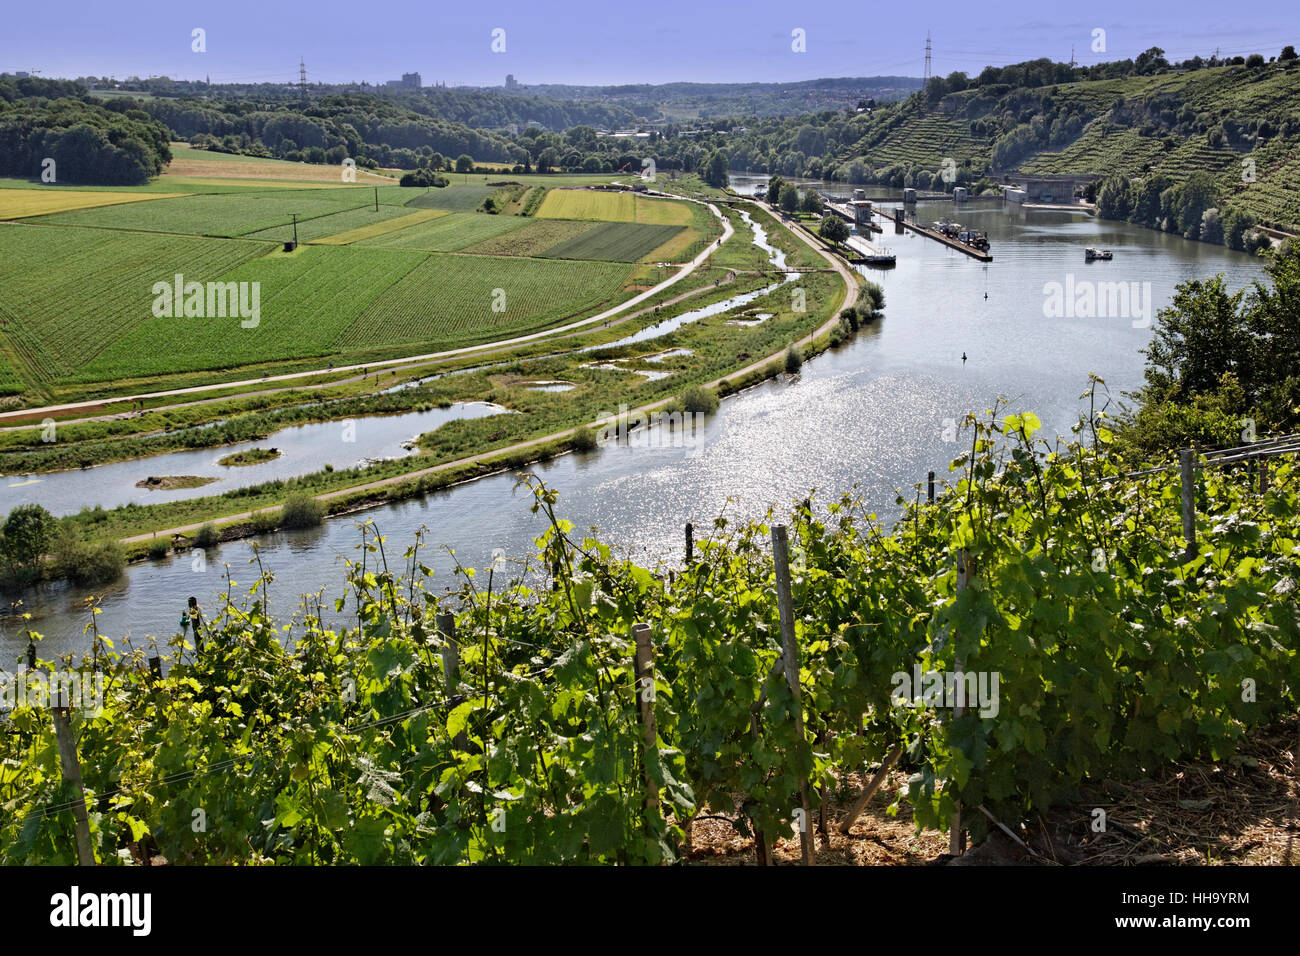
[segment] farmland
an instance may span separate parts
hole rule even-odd
[[[415,225],[403,230],[364,240],[362,245],[396,249],[415,249],[435,252],[460,250],[479,242],[503,235],[528,225],[528,221],[521,218],[439,210],[445,213],[442,217]]]
[[[613,264],[432,254],[376,299],[337,342],[342,350],[358,350],[376,346],[427,343],[449,348],[530,332],[615,302],[621,295],[628,273],[627,267]],[[504,292],[504,312],[493,311],[498,289]],[[437,287],[438,295],[430,296],[427,290]]]
[[[551,190],[547,194],[536,214],[538,218],[546,218],[619,222],[635,222],[637,201],[633,194],[625,192],[602,192],[582,190]]]
[[[616,262],[634,262],[673,239],[684,229],[680,226],[620,223],[602,223],[577,236],[557,244],[540,254],[549,258],[598,260]]]
[[[27,402],[93,396],[107,382],[119,389],[230,376],[311,359],[369,362],[404,348],[434,351],[530,332],[604,308],[633,293],[632,264],[659,250],[685,251],[717,226],[703,207],[618,193],[547,189],[543,217],[470,212],[499,189],[480,173],[441,189],[305,183],[259,179],[172,178],[172,192],[158,191],[156,182],[137,190],[34,188],[0,182],[0,205],[26,217],[0,229],[1,277],[7,292],[0,313],[0,393]],[[153,288],[180,273],[187,282],[245,283],[258,290],[258,323],[245,329],[239,316],[153,316]],[[279,247],[294,235],[295,216],[300,249],[287,254]],[[255,161],[222,159],[224,166],[261,168]],[[503,290],[504,302],[493,312],[493,292]],[[41,267],[59,260],[58,271]]]
[[[184,195],[183,193],[162,194],[158,193],[148,194],[117,191],[73,191],[34,189],[6,189],[0,192],[0,220],[18,219],[88,208],[168,198]]]

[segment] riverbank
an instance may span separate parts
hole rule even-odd
[[[439,439],[440,431],[419,437],[420,458],[383,462],[361,469],[332,469],[238,492],[241,510],[222,503],[236,493],[163,505],[132,506],[128,513],[97,509],[74,517],[92,541],[110,535],[126,544],[131,560],[159,556],[163,542],[184,549],[198,529],[211,523],[224,541],[261,533],[275,526],[273,510],[289,495],[307,493],[322,503],[330,514],[350,514],[362,508],[421,495],[485,475],[548,459],[572,449],[581,432],[607,423],[609,415],[588,416],[598,408],[611,410],[627,404],[627,386],[614,381],[579,400],[562,395],[541,418],[520,404],[547,400],[533,392],[522,398],[529,382],[507,390],[506,404],[533,415],[536,425],[509,425],[520,436],[512,442],[478,429],[479,440],[467,456],[468,429],[462,429],[450,445]],[[858,286],[855,274],[825,254],[816,242],[783,226],[777,218],[750,206],[773,240],[805,265],[821,261],[824,273],[806,272],[801,280],[808,304],[796,309],[767,306],[789,314],[747,341],[770,343],[766,357],[755,360],[746,350],[724,352],[719,344],[739,339],[739,331],[727,324],[696,321],[664,341],[695,346],[674,350],[703,359],[698,371],[684,369],[638,373],[649,377],[674,376],[669,386],[643,383],[635,392],[659,391],[653,400],[634,403],[634,414],[651,414],[671,407],[686,389],[703,386],[723,397],[784,372],[787,348],[796,341],[808,357],[842,341],[838,314],[856,299]],[[663,302],[606,322],[597,332],[586,334],[597,342],[575,352],[553,353],[551,361],[573,360],[585,353],[606,361],[579,369],[610,367],[636,375],[628,348],[619,345],[617,325],[641,316],[669,326],[698,297],[705,301],[727,294],[729,283],[761,288],[764,273],[760,267],[749,279],[744,272],[762,264],[721,240],[710,255],[696,262],[727,273],[714,281],[714,294],[705,282]],[[416,385],[419,373],[438,366],[409,367],[413,377],[385,390],[387,394],[337,400],[348,410],[373,411],[379,401],[389,410],[431,400],[446,403],[451,395],[489,401],[501,399],[502,374],[458,374],[452,393],[434,383],[405,391],[402,385]],[[278,418],[329,420],[338,416],[313,403],[263,415],[263,423]],[[570,367],[546,370],[546,379],[582,378],[581,373]],[[731,217],[747,215],[730,209],[722,217],[726,240],[736,233]],[[593,323],[591,319],[573,323],[564,337],[580,334],[576,327]],[[250,436],[260,441],[272,432],[264,425]],[[520,368],[536,379],[536,368]],[[564,426],[546,429],[548,419]],[[841,289],[825,285],[831,277]]]

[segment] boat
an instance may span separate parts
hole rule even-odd
[[[1092,261],[1096,260],[1109,261],[1113,259],[1113,253],[1109,250],[1102,250],[1090,247],[1085,250],[1085,261]]]

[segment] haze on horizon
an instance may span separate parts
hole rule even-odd
[[[1086,9],[1068,9],[1056,21],[1039,2],[1012,0],[981,8],[946,0],[871,10],[844,0],[797,6],[762,0],[743,7],[668,0],[638,7],[585,1],[535,3],[512,0],[469,8],[396,0],[375,16],[363,5],[329,1],[308,5],[275,5],[238,0],[222,3],[115,5],[72,0],[56,9],[30,3],[9,8],[0,42],[0,72],[35,71],[47,77],[159,75],[218,83],[297,82],[299,56],[306,61],[309,82],[385,82],[408,72],[420,72],[424,85],[502,86],[508,72],[526,87],[544,84],[605,85],[680,82],[791,82],[828,77],[922,74],[926,32],[933,34],[933,73],[940,75],[1043,57],[1083,64],[1129,58],[1154,45],[1173,60],[1208,54],[1274,56],[1286,43],[1295,43],[1299,18],[1290,2],[1263,0],[1243,10],[1212,0],[1157,0],[1139,7],[1123,0],[1100,0]],[[206,52],[191,51],[193,29],[206,32]],[[493,29],[505,29],[505,52],[492,52]],[[794,30],[804,30],[806,52],[792,50]],[[1106,51],[1094,52],[1094,30],[1105,30]]]

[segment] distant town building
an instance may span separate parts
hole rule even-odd
[[[18,71],[14,74],[16,78],[28,78],[31,74],[27,71]]]
[[[505,88],[508,90],[517,90],[520,86],[513,74],[507,74],[505,81]]]
[[[418,89],[422,87],[421,77],[418,72],[403,73],[401,80],[393,80],[387,81],[384,85],[391,88],[405,88]]]

